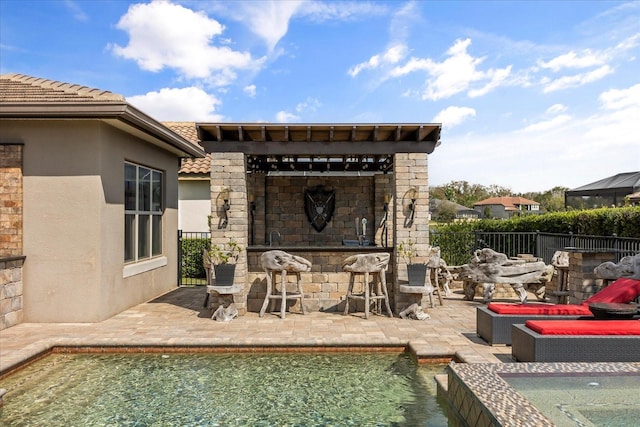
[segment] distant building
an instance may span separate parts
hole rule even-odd
[[[481,218],[494,218],[507,219],[515,216],[540,213],[540,205],[538,202],[521,197],[493,197],[474,203],[474,209],[479,212]]]
[[[621,173],[569,190],[565,192],[565,207],[576,209],[587,209],[616,206],[616,207],[623,206],[627,197],[632,204],[635,199],[633,194],[640,192],[640,172],[635,172]]]
[[[465,220],[478,219],[480,216],[480,212],[456,203],[446,200],[436,199],[430,198],[430,211],[432,219],[436,220],[440,219],[441,214],[445,212],[455,212],[455,220]]]

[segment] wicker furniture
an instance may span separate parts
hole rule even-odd
[[[585,305],[585,313],[576,315],[564,314],[551,315],[547,314],[501,314],[494,312],[485,306],[483,307],[478,307],[476,313],[476,325],[477,335],[485,340],[491,345],[499,344],[512,345],[512,325],[517,324],[524,324],[527,320],[536,319],[540,320],[545,319],[570,320],[585,317],[589,317],[591,314]]]
[[[640,335],[553,335],[541,334],[532,330],[523,324],[514,324],[512,328],[512,355],[515,360],[522,362],[640,362]],[[617,326],[619,322],[626,322],[630,325],[635,323],[640,325],[640,320],[584,320],[578,322],[602,322]]]
[[[628,303],[640,296],[640,280],[621,278],[580,304],[504,304],[496,303],[477,308],[476,323],[477,334],[491,345],[498,344],[511,344],[512,324],[522,324],[529,320],[547,320],[552,319],[571,320],[592,317],[592,313],[588,304],[599,303]],[[506,313],[495,312],[498,307],[513,309]]]

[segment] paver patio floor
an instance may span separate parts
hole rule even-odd
[[[210,320],[211,311],[202,307],[205,295],[204,287],[175,289],[156,299],[137,305],[100,323],[23,323],[0,331],[0,372],[4,372],[53,347],[62,346],[151,346],[258,347],[308,346],[315,347],[386,346],[410,347],[420,357],[433,358],[453,356],[470,363],[494,363],[511,362],[511,347],[491,346],[476,336],[476,307],[482,304],[481,300],[464,301],[461,290],[455,288],[452,296],[445,298],[444,305],[428,309],[431,319],[421,321],[373,315],[366,321],[360,311],[346,316],[336,312],[289,313],[281,320],[278,313],[268,313],[262,318],[252,312],[228,322]]]

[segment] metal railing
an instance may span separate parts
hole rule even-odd
[[[431,246],[440,246],[442,258],[450,265],[467,264],[476,249],[489,248],[512,257],[522,254],[529,254],[543,259],[545,263],[550,264],[555,251],[570,249],[575,250],[612,252],[617,263],[625,256],[640,254],[640,238],[628,238],[615,236],[602,236],[535,232],[443,232],[432,230],[430,234]],[[210,249],[211,234],[207,232],[185,232],[178,230],[178,286],[206,285],[206,275],[202,261],[202,249]]]
[[[178,229],[178,244],[177,248],[178,252],[178,286],[183,286],[206,285],[206,275],[202,260],[202,249],[210,249],[211,243],[211,233],[207,232],[185,232]]]
[[[615,235],[609,236],[602,236],[533,232],[448,232],[430,231],[430,238],[431,246],[440,246],[443,259],[450,265],[458,265],[467,263],[476,249],[490,248],[498,252],[503,253],[510,257],[514,257],[520,254],[529,254],[543,259],[545,263],[550,264],[555,251],[571,249],[575,250],[613,252],[617,263],[625,256],[632,256],[640,253],[640,239],[619,237]]]

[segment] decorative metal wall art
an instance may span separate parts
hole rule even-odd
[[[335,190],[327,189],[325,190],[323,185],[318,185],[318,186],[304,190],[305,195],[304,199],[305,210],[308,219],[310,223],[316,231],[321,232],[331,220],[335,209]]]

